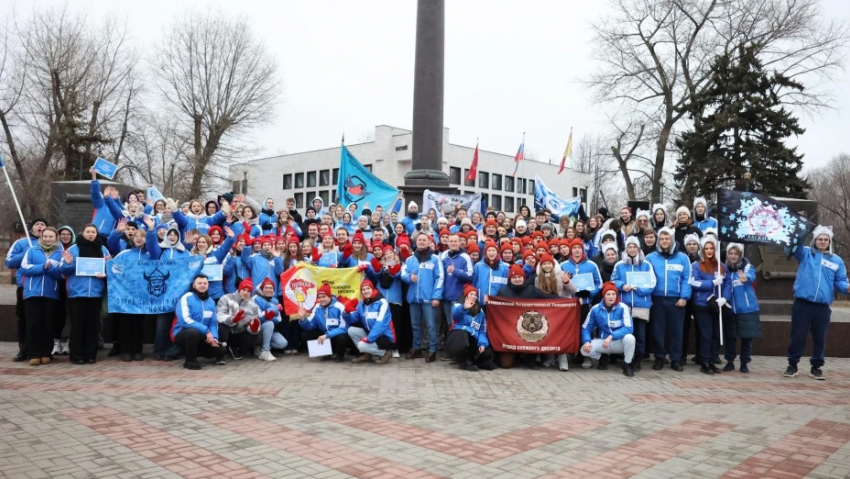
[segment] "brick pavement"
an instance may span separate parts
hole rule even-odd
[[[607,371],[505,370],[475,373],[459,371],[446,364],[393,360],[388,366],[339,364],[285,356],[273,364],[247,359],[195,372],[183,371],[180,363],[100,361],[96,366],[73,366],[64,361],[37,368],[10,362],[14,345],[0,342],[0,477],[62,477],[191,478],[214,477],[329,478],[454,477],[537,478],[541,477],[648,478],[850,477],[850,360],[827,359],[825,383],[805,377],[783,379],[784,358],[756,357],[748,376],[737,372],[707,378],[691,365],[683,373],[645,369],[633,379],[626,378],[614,367]]]

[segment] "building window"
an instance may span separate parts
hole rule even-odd
[[[321,170],[319,173],[319,186],[329,186],[330,182],[330,170]]]
[[[247,194],[248,192],[248,181],[249,180],[245,179],[240,183],[242,183],[241,188],[241,194]]]
[[[492,205],[495,209],[497,212],[502,210],[502,199],[501,195],[494,195],[496,194],[492,195]]]
[[[579,190],[579,195],[581,199],[581,202],[585,204],[587,203],[587,189],[583,188],[582,188],[580,189]]]
[[[575,197],[579,195],[578,192],[578,188],[574,187],[572,189],[572,197]]]
[[[294,197],[296,204],[296,208],[303,208],[304,200],[304,194],[302,193],[296,193],[295,192]]]
[[[296,173],[294,177],[295,179],[295,188],[303,188],[304,186],[304,173]]]
[[[526,192],[526,180],[521,178],[517,180],[517,193],[520,193],[525,194]]]
[[[292,189],[292,174],[284,174],[283,177],[283,183],[282,187],[285,191],[286,190]]]
[[[498,174],[493,174],[492,177],[492,181],[491,188],[495,190],[501,191],[502,187],[502,175]]]
[[[483,172],[479,172],[478,175],[479,184],[477,185],[481,188],[489,188],[489,173]]]
[[[336,189],[332,190],[331,189],[332,197],[332,201],[336,204],[338,200],[337,191]]]
[[[529,188],[529,194],[534,194],[535,190],[535,184],[534,180],[528,180]]]
[[[449,175],[451,184],[459,185],[461,182],[461,169],[456,167],[450,167],[450,173]]]
[[[372,172],[372,165],[370,164],[366,165],[364,165],[364,168],[370,172]]]
[[[239,194],[240,192],[240,188],[241,184],[240,181],[233,181],[232,184],[232,190],[234,194]]]
[[[514,190],[514,184],[515,178],[511,176],[505,176],[504,181],[504,191],[509,192],[513,192]]]
[[[312,171],[307,173],[307,187],[315,187],[316,185],[316,171]]]
[[[463,186],[474,187],[475,185],[475,179],[469,180],[465,179],[469,176],[470,169],[464,169],[464,181]]]
[[[337,185],[338,184],[339,174],[339,168],[334,168],[332,172],[332,175],[333,185]]]
[[[514,198],[509,196],[505,196],[505,212],[508,213],[513,213],[514,211]]]
[[[319,197],[322,198],[323,202],[326,206],[330,204],[330,198],[329,191],[325,190],[326,191],[322,191],[319,193]]]

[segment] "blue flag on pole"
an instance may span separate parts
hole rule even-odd
[[[349,152],[345,146],[341,144],[341,155],[337,194],[337,202],[346,208],[353,203],[357,205],[356,215],[360,215],[363,209],[368,208],[374,211],[377,206],[382,206],[385,212],[389,212],[398,197],[399,190],[391,186],[371,173]]]
[[[577,218],[581,202],[581,198],[577,196],[569,200],[563,200],[545,186],[539,176],[535,176],[534,197],[534,204],[536,212],[547,208],[551,213],[551,217],[558,222],[561,216],[567,216],[573,218]]]
[[[3,168],[4,166],[2,159],[2,155],[0,155],[0,168]]]
[[[157,314],[173,312],[180,297],[188,291],[194,276],[200,272],[203,265],[203,257],[188,257],[171,260],[140,260],[129,255],[121,255],[107,262],[108,298],[108,309],[110,313],[143,314]]]

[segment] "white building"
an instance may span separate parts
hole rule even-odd
[[[464,181],[473,157],[474,147],[450,144],[449,129],[445,127],[443,138],[443,171],[449,175],[451,184],[464,194],[481,192],[488,205],[507,213],[517,213],[520,206],[527,204],[533,210],[534,177],[539,176],[548,188],[564,199],[581,196],[586,209],[587,193],[590,181],[587,175],[568,168],[558,176],[559,165],[527,160],[521,163],[516,177],[512,176],[515,167],[514,154],[502,154],[479,149],[478,177],[474,184]],[[229,167],[229,176],[235,193],[244,193],[259,201],[271,196],[279,209],[287,197],[295,198],[298,208],[302,209],[317,195],[327,204],[335,202],[340,158],[340,147],[329,148],[254,160]],[[388,126],[376,126],[374,141],[346,146],[355,157],[374,174],[390,184],[403,189],[404,175],[412,169],[412,131]]]

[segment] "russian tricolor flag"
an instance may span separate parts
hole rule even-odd
[[[515,177],[519,166],[520,162],[524,160],[524,142],[525,132],[523,135],[523,139],[515,156],[515,169],[512,176]]]

